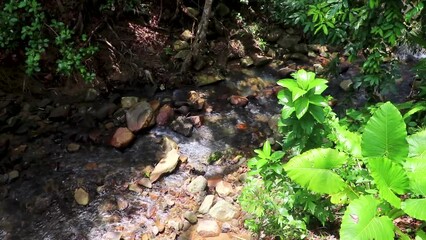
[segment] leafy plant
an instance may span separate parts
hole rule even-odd
[[[322,143],[322,139],[325,134],[322,127],[322,123],[326,120],[326,116],[328,104],[325,98],[321,94],[327,87],[327,80],[315,77],[315,73],[306,71],[302,69],[292,74],[293,79],[283,79],[278,81],[278,84],[284,88],[278,93],[279,104],[283,105],[281,116],[279,123],[280,131],[285,135],[284,144],[285,147],[294,147],[295,151],[300,151],[306,148],[311,148],[317,146]]]
[[[69,76],[76,71],[79,73],[86,82],[90,82],[94,80],[95,75],[93,72],[89,72],[83,63],[84,60],[95,54],[98,48],[93,46],[81,47],[77,48],[72,40],[73,32],[66,27],[64,23],[53,20],[51,24],[52,28],[56,31],[55,44],[59,49],[62,58],[57,60],[57,71],[67,76]],[[81,42],[87,42],[87,37],[84,33],[81,37]]]
[[[56,46],[59,50],[61,57],[57,60],[58,68],[58,72],[68,76],[76,72],[80,74],[84,80],[89,81],[94,80],[94,73],[89,72],[86,67],[84,61],[96,52],[96,47],[88,46],[87,40],[87,36],[82,35],[81,40],[84,44],[78,45],[75,41],[73,33],[64,23],[52,20],[51,25],[47,23],[46,15],[41,4],[36,0],[21,0],[17,1],[11,0],[5,3],[0,15],[0,48],[5,49],[7,53],[13,51],[21,47],[25,48],[26,61],[25,59],[27,75],[32,75],[41,71],[40,62],[44,53],[49,46]],[[46,34],[47,29],[55,31],[56,35],[54,41]]]
[[[303,239],[306,235],[306,225],[311,222],[312,215],[323,224],[327,221],[333,218],[330,210],[330,203],[321,198],[318,194],[313,194],[301,188],[294,183],[290,181],[284,172],[282,162],[285,153],[281,151],[272,151],[270,143],[266,141],[261,149],[255,150],[256,156],[247,163],[250,168],[245,186],[239,200],[243,209],[252,216],[246,220],[246,226],[254,232],[268,235],[277,236],[283,239]]]
[[[409,238],[403,232],[393,225],[392,220],[405,215],[424,221],[426,220],[426,174],[426,150],[423,146],[426,134],[426,129],[414,135],[407,136],[406,127],[402,116],[394,105],[388,102],[380,106],[367,123],[359,142],[359,134],[347,131],[346,134],[341,134],[336,138],[340,145],[340,149],[324,148],[313,149],[292,158],[283,166],[289,178],[308,190],[330,196],[333,203],[338,204],[350,203],[346,208],[342,221],[340,232],[341,239],[393,239],[395,232],[403,238]],[[339,173],[339,169],[346,165],[358,168],[364,165],[372,177],[372,181],[359,185]]]

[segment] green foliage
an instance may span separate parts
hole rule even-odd
[[[296,152],[307,148],[313,148],[307,143],[322,143],[321,139],[324,135],[324,131],[321,127],[326,118],[326,112],[328,105],[326,99],[320,94],[327,88],[326,79],[316,78],[314,73],[306,71],[302,69],[292,74],[294,79],[283,79],[278,81],[278,84],[284,88],[278,93],[279,104],[283,105],[281,116],[279,123],[280,130],[286,137],[284,142],[284,146],[294,148]]]
[[[395,106],[391,104],[383,104],[380,108],[369,120],[365,128],[362,138],[362,146],[363,156],[368,157],[386,157],[395,161],[400,160],[407,156],[408,152],[408,144],[406,140],[407,135],[406,130],[406,126],[401,115]]]
[[[76,71],[79,73],[86,82],[90,82],[94,80],[95,75],[93,72],[89,72],[83,63],[84,60],[95,54],[97,47],[92,46],[76,48],[75,43],[72,39],[73,32],[65,26],[64,22],[58,22],[53,20],[51,24],[52,29],[54,29],[57,34],[55,38],[55,44],[59,49],[62,58],[57,60],[57,71],[67,76],[69,76]],[[87,37],[84,33],[81,37],[82,43],[87,42]]]
[[[290,159],[288,163],[284,165],[290,179],[311,191],[330,195],[333,203],[349,203],[345,211],[340,230],[341,239],[392,239],[395,231],[400,235],[404,235],[401,231],[392,225],[392,220],[401,214],[394,214],[401,211],[409,216],[422,220],[426,220],[426,194],[426,160],[424,156],[424,148],[421,143],[425,135],[426,130],[407,137],[406,126],[402,116],[394,105],[389,102],[381,105],[367,122],[359,146],[359,139],[357,134],[349,134],[344,130],[337,128],[335,141],[342,142],[339,146],[340,151],[328,148],[321,148],[310,150]],[[357,172],[363,163],[373,179],[361,185],[352,178],[350,172]],[[353,153],[360,145],[362,156]],[[341,151],[348,152],[351,158],[347,158]],[[343,170],[338,169],[345,165],[349,167]],[[336,121],[330,126],[335,126]]]
[[[9,51],[14,51],[23,46],[25,47],[26,62],[26,74],[31,75],[41,71],[40,61],[47,48],[53,46],[58,48],[61,56],[57,61],[58,66],[57,71],[68,76],[77,71],[85,81],[90,81],[94,79],[94,73],[89,72],[85,66],[84,61],[95,53],[97,49],[91,46],[86,46],[87,36],[83,35],[81,39],[81,44],[79,45],[74,41],[73,32],[63,23],[52,20],[51,24],[47,24],[46,15],[40,3],[36,0],[21,0],[17,1],[11,0],[4,4],[3,11],[0,11],[0,47]],[[48,34],[48,30],[54,30],[56,35],[53,44]]]
[[[285,152],[279,151],[272,151],[269,142],[265,142],[262,149],[255,150],[256,156],[247,163],[250,169],[245,186],[239,200],[243,209],[252,216],[246,222],[246,226],[254,232],[280,237],[280,239],[303,239],[306,235],[306,224],[309,223],[312,216],[323,224],[333,218],[330,208],[330,203],[322,198],[317,194],[313,194],[305,190],[289,180],[284,171],[282,161]]]
[[[142,14],[147,12],[147,5],[145,2],[144,4],[142,0],[106,0],[105,3],[100,6],[100,10],[105,13],[108,11],[111,12],[120,13],[124,12],[125,13],[130,12],[136,14]]]
[[[398,0],[384,1],[376,0],[360,1],[338,0],[304,0],[300,1],[288,0],[281,1],[263,0],[266,10],[276,19],[282,22],[299,26],[307,33],[309,38],[324,43],[341,45],[345,46],[345,50],[349,55],[350,60],[357,58],[361,52],[365,59],[363,70],[364,75],[360,83],[367,87],[378,88],[374,90],[388,91],[393,79],[390,70],[383,67],[383,63],[392,57],[392,52],[396,46],[409,36],[417,36],[417,39],[425,39],[426,27],[426,11],[424,7],[424,1],[412,0],[408,1]]]
[[[333,149],[312,149],[300,155],[293,157],[291,161],[285,165],[285,169],[289,177],[301,186],[306,188],[309,190],[319,193],[333,194],[339,192],[348,187],[345,183],[343,179],[338,176],[332,169],[342,166],[346,160],[346,155]]]
[[[28,0],[14,1],[12,0],[4,4],[3,10],[0,13],[0,46],[1,48],[13,50],[19,47],[22,41],[26,42],[27,44],[25,48],[26,60],[26,73],[30,75],[41,70],[39,63],[42,55],[48,46],[48,39],[44,38],[42,34],[43,26],[45,20],[45,16],[40,3],[35,0]]]
[[[379,216],[379,207],[380,201],[369,195],[367,196],[363,196],[351,202],[347,208],[343,217],[340,234],[341,240],[365,240],[369,239],[384,240],[393,239],[394,237],[392,220],[386,216]]]

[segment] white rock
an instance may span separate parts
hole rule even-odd
[[[214,237],[219,235],[221,231],[217,222],[213,220],[200,220],[197,225],[196,232],[202,237]]]
[[[198,193],[204,191],[207,185],[207,180],[203,176],[199,176],[192,180],[192,182],[187,186],[187,190],[192,193]]]
[[[198,210],[198,212],[202,214],[206,214],[210,209],[213,203],[214,199],[214,195],[207,195],[204,199]]]
[[[236,207],[235,207],[230,203],[224,200],[220,200],[210,209],[209,213],[212,217],[220,221],[224,221],[222,222],[228,221],[236,217],[238,213],[238,211]]]

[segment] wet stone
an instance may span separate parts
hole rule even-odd
[[[181,33],[180,38],[185,41],[189,40],[194,38],[194,36],[190,30],[183,30],[185,31]]]
[[[196,224],[198,220],[197,215],[194,213],[190,211],[186,211],[184,214],[184,218],[189,222],[192,224]]]
[[[147,188],[152,188],[152,183],[149,178],[143,178],[139,180],[138,183],[138,184]]]
[[[85,101],[90,102],[94,101],[99,96],[99,92],[95,89],[93,88],[89,88],[86,93],[85,97]]]
[[[207,195],[204,199],[198,210],[198,212],[202,214],[206,214],[210,209],[213,204],[214,199],[214,195]]]
[[[130,131],[135,132],[136,132],[144,128],[146,128],[152,125],[151,121],[153,118],[154,113],[152,108],[150,104],[148,102],[144,101],[138,103],[128,110],[126,114],[127,127],[128,127]]]
[[[70,110],[70,106],[68,105],[63,105],[65,106],[60,106],[56,108],[54,108],[51,112],[49,116],[49,119],[53,121],[60,121],[64,120],[69,116]]]
[[[221,181],[216,185],[216,192],[217,192],[219,196],[224,197],[230,195],[233,191],[232,183],[231,185],[229,182]]]
[[[129,184],[128,188],[129,190],[137,193],[141,193],[143,191],[137,184],[131,183],[133,184]]]
[[[89,202],[89,195],[84,189],[80,188],[77,188],[74,193],[74,197],[76,201],[79,205],[87,205]]]
[[[244,57],[240,60],[241,66],[245,67],[249,67],[253,65],[254,63],[253,59],[251,58],[252,57],[246,56]]]
[[[67,151],[71,153],[76,152],[80,149],[80,145],[76,143],[71,143],[67,145]]]
[[[187,186],[187,190],[190,192],[195,194],[198,193],[203,192],[207,185],[207,180],[203,176],[199,176],[197,177],[191,181],[191,183]]]
[[[174,219],[169,219],[167,222],[167,226],[172,229],[176,231],[178,231],[182,229],[183,227],[183,223],[181,219],[177,218],[172,218]]]
[[[19,171],[15,170],[14,170],[8,173],[8,180],[11,181],[12,181],[18,178],[20,174],[19,175]]]
[[[52,100],[48,98],[44,98],[44,99],[40,101],[37,103],[37,107],[42,108],[44,108],[48,105],[52,103]]]
[[[190,120],[182,116],[179,117],[171,123],[170,128],[171,126],[172,130],[187,137],[191,136],[193,128],[193,126]]]
[[[196,232],[202,237],[214,237],[219,235],[221,231],[217,222],[213,220],[200,220],[197,225]]]
[[[184,50],[189,48],[189,43],[185,41],[181,40],[178,40],[173,43],[173,48],[175,51],[179,51]]]
[[[117,206],[118,210],[122,210],[126,209],[129,205],[129,202],[125,199],[122,197],[116,197]]]
[[[111,116],[118,108],[118,106],[113,103],[106,103],[104,104],[103,104],[97,108],[96,109],[94,113],[94,116],[100,121],[102,121],[109,116]]]
[[[171,105],[166,104],[161,107],[158,114],[156,118],[156,123],[160,126],[164,126],[168,124],[170,122],[174,115],[174,110],[169,106]]]
[[[272,61],[272,58],[265,56],[257,54],[252,54],[254,55],[251,55],[252,60],[253,58],[254,66],[258,67],[267,65],[268,64]]]
[[[238,213],[237,209],[230,203],[224,200],[220,200],[210,209],[209,213],[212,217],[220,221],[224,221],[222,222],[228,221],[236,217]]]
[[[110,143],[113,147],[118,148],[124,148],[126,147],[134,140],[135,136],[128,128],[118,128],[115,132],[111,139]]]
[[[242,96],[233,95],[229,98],[229,102],[233,105],[244,107],[245,106],[248,104],[248,100],[247,98]]]

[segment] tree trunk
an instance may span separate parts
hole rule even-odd
[[[191,66],[192,62],[200,56],[200,50],[204,47],[206,39],[206,34],[210,17],[213,0],[205,0],[205,5],[204,5],[202,17],[200,22],[198,25],[196,36],[194,41],[191,47],[191,51],[190,52],[182,64],[181,73],[187,72]]]

